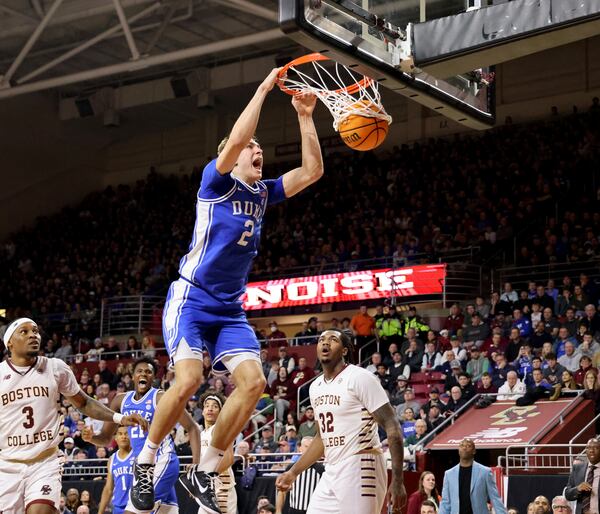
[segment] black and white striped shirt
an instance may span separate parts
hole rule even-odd
[[[324,464],[317,462],[298,475],[289,493],[289,507],[296,510],[303,511],[307,511],[312,494],[316,487],[324,471]],[[286,470],[289,470],[293,464],[290,464]]]

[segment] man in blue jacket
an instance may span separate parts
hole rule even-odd
[[[491,503],[496,514],[507,514],[507,511],[500,497],[490,468],[475,462],[474,458],[476,450],[474,442],[470,439],[464,439],[459,445],[459,452],[460,462],[445,473],[443,485],[442,500],[440,505],[439,514],[489,514],[488,499]]]

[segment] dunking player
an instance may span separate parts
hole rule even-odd
[[[196,223],[189,251],[180,262],[180,278],[171,284],[163,316],[163,329],[166,345],[175,368],[176,380],[159,405],[143,450],[134,465],[133,503],[139,510],[150,510],[155,499],[148,489],[157,449],[183,411],[188,400],[198,389],[203,379],[202,350],[209,351],[215,371],[231,371],[236,387],[219,415],[210,445],[202,454],[201,461],[195,472],[189,472],[181,482],[208,514],[220,514],[214,491],[213,480],[226,451],[249,419],[264,389],[265,379],[259,357],[259,345],[242,308],[240,298],[244,291],[252,261],[257,253],[263,216],[267,207],[297,194],[322,176],[323,166],[320,147],[312,116],[316,101],[315,95],[304,93],[292,98],[292,103],[298,115],[302,144],[302,165],[275,180],[262,180],[263,152],[254,136],[263,102],[277,80],[278,69],[274,69],[262,83],[234,125],[230,134],[219,146],[218,157],[205,167],[196,203]]]
[[[4,341],[10,356],[0,364],[0,511],[4,514],[54,514],[58,510],[61,491],[61,454],[58,450],[61,434],[62,421],[59,409],[60,394],[82,413],[95,419],[129,425],[136,424],[146,430],[149,424],[138,414],[124,416],[115,412],[85,394],[80,388],[72,371],[63,360],[38,356],[41,338],[37,324],[29,318],[20,318],[10,324],[4,335]]]
[[[108,471],[105,485],[103,489],[98,509],[98,514],[103,514],[108,505],[112,504],[112,514],[123,514],[129,499],[129,494],[133,476],[132,470],[134,457],[128,433],[127,427],[120,426],[117,431],[115,438],[119,450],[113,454],[109,459],[107,467]]]
[[[348,336],[339,330],[329,329],[320,335],[316,352],[323,368],[323,375],[315,380],[310,388],[310,399],[316,415],[318,432],[313,442],[291,469],[278,477],[276,483],[278,490],[288,491],[296,477],[325,454],[326,469],[312,496],[307,514],[377,513],[382,511],[387,489],[387,473],[378,433],[378,424],[386,430],[392,459],[392,478],[390,489],[392,512],[399,513],[406,500],[406,493],[403,482],[403,447],[401,430],[387,396],[376,377],[362,368],[346,363],[345,358],[352,355],[353,346]]]
[[[237,514],[237,496],[235,486],[235,479],[231,466],[234,460],[233,445],[227,450],[218,470],[220,485],[216,490],[216,495],[218,506],[223,514]],[[201,441],[202,451],[204,451],[210,446],[215,424],[224,405],[226,400],[225,396],[218,392],[209,390],[200,397],[200,403],[203,409],[204,429],[201,433]]]
[[[144,356],[135,362],[133,374],[134,391],[117,394],[112,401],[111,408],[124,414],[137,413],[146,419],[151,424],[158,405],[163,401],[164,391],[151,387],[155,377],[155,362]],[[179,475],[179,460],[175,452],[174,442],[169,434],[163,441],[157,454],[156,473],[150,483],[156,493],[157,506],[153,505],[157,513],[164,514],[177,514],[178,506],[175,485]],[[179,421],[188,432],[193,456],[193,462],[198,463],[200,455],[200,428],[186,410],[180,417]],[[100,446],[106,446],[111,442],[118,428],[116,423],[104,423],[100,434],[94,435],[90,427],[86,427],[82,434],[84,440]],[[129,434],[134,457],[138,455],[144,444],[147,435],[135,427],[130,427]],[[141,512],[129,501],[125,509],[127,513],[136,513]]]

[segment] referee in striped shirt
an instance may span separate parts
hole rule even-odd
[[[297,478],[289,492],[289,505],[286,512],[284,508],[287,492],[277,491],[276,508],[276,514],[306,514],[311,497],[324,471],[324,466],[321,462],[316,462],[300,474]],[[313,440],[313,437],[304,436],[298,449],[301,454],[309,447]],[[288,471],[293,465],[297,459],[294,459],[284,471]]]

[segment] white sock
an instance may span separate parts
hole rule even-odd
[[[148,437],[145,442],[144,446],[139,455],[137,460],[139,464],[154,464],[157,452],[160,445],[152,442]]]
[[[210,446],[204,451],[202,451],[201,460],[199,465],[197,469],[200,471],[208,472],[208,473],[216,471],[222,460],[225,452],[212,446]]]

